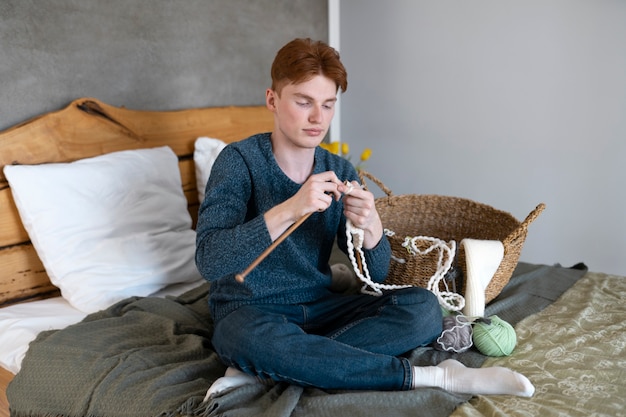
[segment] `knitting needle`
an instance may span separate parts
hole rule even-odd
[[[268,247],[264,251],[242,272],[236,275],[235,278],[239,283],[243,283],[247,275],[278,246],[283,241],[305,221],[310,217],[313,211],[302,216],[299,220],[294,223],[284,232]]]
[[[284,232],[267,248],[242,272],[235,276],[236,281],[240,283],[244,282],[246,276],[276,248],[283,241],[305,221],[310,217],[313,212],[311,212],[304,215]],[[348,186],[348,190],[342,194],[342,197],[350,193],[353,189],[353,185],[349,181],[345,181],[344,185]]]

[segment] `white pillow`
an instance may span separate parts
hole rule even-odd
[[[217,157],[221,151],[226,145],[226,143],[218,139],[204,137],[200,137],[195,140],[194,159],[198,196],[200,204],[204,199],[206,186],[213,165]]]
[[[60,288],[62,296],[74,307],[86,313],[98,311],[129,296],[146,296],[170,284],[182,282],[202,281],[194,263],[195,245],[195,232],[191,228],[192,222],[182,188],[177,155],[168,147],[117,152],[69,163],[5,166],[4,172],[8,180],[23,223],[52,283]]]

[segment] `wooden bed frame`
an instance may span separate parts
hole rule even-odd
[[[183,188],[194,223],[197,218],[198,203],[193,151],[196,138],[206,136],[220,139],[227,143],[239,140],[256,133],[271,131],[273,127],[273,115],[263,106],[199,108],[176,111],[156,111],[134,110],[111,106],[93,98],[81,98],[70,103],[66,108],[40,116],[8,129],[0,133],[0,269],[0,307],[59,295],[58,289],[51,284],[43,266],[34,249],[22,224],[8,184],[1,169],[8,164],[35,164],[59,162],[67,162],[121,150],[170,146],[178,156]],[[13,375],[0,367],[0,417],[9,416],[6,388]]]

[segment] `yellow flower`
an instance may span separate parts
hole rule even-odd
[[[360,160],[364,162],[365,161],[366,161],[371,157],[372,151],[370,148],[365,148],[362,153],[360,157]]]
[[[329,143],[322,143],[318,146],[334,154],[342,156],[342,157],[350,162],[351,158],[349,154],[350,150],[349,144],[346,142],[340,142],[336,141]],[[365,148],[361,154],[359,163],[355,165],[355,169],[359,170],[363,169],[363,162],[369,160],[372,154],[372,150],[369,148]]]
[[[341,145],[341,153],[343,156],[347,156],[349,153],[349,146],[347,142],[342,142]]]
[[[326,150],[334,154],[339,154],[339,142],[333,142],[329,143],[321,143],[320,146],[321,147]]]

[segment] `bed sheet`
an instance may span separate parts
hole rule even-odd
[[[74,308],[61,296],[47,299],[34,301],[0,308],[0,366],[16,374],[20,369],[22,360],[30,344],[40,332],[49,330],[60,329],[79,322],[85,318],[87,314]],[[200,282],[171,285],[153,294],[154,297],[178,296],[198,286]]]
[[[21,363],[30,343],[41,331],[64,328],[83,319],[87,315],[74,308],[61,297],[55,297],[49,299],[39,300],[7,307],[0,309],[0,366],[15,374],[19,371]]]

